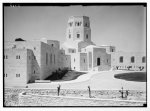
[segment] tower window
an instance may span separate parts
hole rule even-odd
[[[97,66],[100,66],[100,58],[97,58]]]
[[[54,45],[55,44],[51,44],[52,48]]]
[[[123,63],[123,56],[121,56],[119,60],[120,63]]]
[[[113,52],[114,52],[113,48],[112,51]]]
[[[74,61],[75,63],[75,59],[74,57]]]
[[[80,38],[80,34],[77,34],[77,38]]]
[[[131,58],[131,63],[134,63],[135,61],[135,59],[133,55]]]

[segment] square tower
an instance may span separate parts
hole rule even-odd
[[[71,41],[79,40],[87,42],[91,42],[91,33],[90,22],[89,17],[85,16],[71,16],[68,21],[66,36],[67,40],[73,40]]]

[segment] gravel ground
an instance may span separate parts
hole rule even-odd
[[[5,106],[18,106],[18,94],[22,92],[26,92],[28,94],[45,95],[48,95],[57,96],[57,90],[55,89],[20,89],[6,88],[5,91],[5,101],[4,99]],[[111,99],[122,100],[121,95],[118,90],[92,90],[91,93],[91,98],[107,99]],[[68,97],[66,96],[75,97],[80,97],[89,98],[89,94],[88,90],[79,90],[69,89],[71,90],[65,89],[61,89],[60,92],[60,96],[64,96]],[[133,100],[142,101],[146,101],[146,92],[142,91],[135,90],[131,90],[130,89],[129,94],[127,98],[123,98],[123,100]]]

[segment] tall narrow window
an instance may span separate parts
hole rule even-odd
[[[55,63],[55,53],[54,55],[54,65]]]
[[[84,58],[84,62],[85,64],[85,60]]]
[[[86,39],[88,39],[88,33],[86,36]]]
[[[100,58],[97,58],[97,66],[100,66]]]
[[[74,61],[75,63],[75,59],[74,57]]]
[[[112,51],[113,52],[114,52],[113,48]]]
[[[69,38],[71,38],[71,34],[69,34]]]
[[[143,58],[142,56],[142,63],[145,63],[146,61],[145,55]]]
[[[48,53],[46,53],[46,66],[48,63]]]
[[[121,56],[119,60],[120,63],[123,63],[123,56]]]
[[[135,61],[135,57],[133,55],[131,58],[131,63],[134,63]]]
[[[51,64],[52,62],[52,55],[51,53],[50,58]]]
[[[77,34],[77,38],[80,38],[80,34]]]

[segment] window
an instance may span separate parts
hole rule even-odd
[[[18,55],[17,54],[16,59],[20,59],[20,55]]]
[[[112,51],[113,52],[114,52],[113,48]]]
[[[88,23],[85,23],[85,27],[88,27]]]
[[[55,53],[54,55],[54,65],[55,63]]]
[[[73,24],[71,21],[69,24],[70,28]]]
[[[4,55],[4,59],[8,59],[8,56],[6,55]]]
[[[75,59],[74,57],[74,61],[75,63]]]
[[[88,33],[86,36],[86,39],[88,39]]]
[[[121,56],[119,62],[122,63],[123,63],[123,56]]]
[[[55,44],[51,44],[52,48],[54,45]]]
[[[71,38],[71,34],[69,34],[69,38]]]
[[[4,74],[4,77],[7,77],[7,74]]]
[[[34,47],[34,50],[36,50],[36,47]]]
[[[145,63],[146,61],[145,55],[143,58],[142,56],[142,63]]]
[[[35,71],[34,69],[34,73],[35,75]]]
[[[30,61],[30,57],[29,55],[29,59]]]
[[[80,26],[80,23],[78,21],[77,26]]]
[[[108,64],[108,60],[107,58],[107,62]]]
[[[46,66],[48,63],[48,53],[46,53]]]
[[[52,53],[50,56],[50,61],[52,64]]]
[[[84,58],[84,62],[85,64],[85,60]]]
[[[16,74],[16,77],[20,77],[20,74]]]
[[[97,66],[100,66],[100,58],[97,58]]]
[[[131,63],[134,63],[135,61],[135,59],[133,55],[131,58]]]
[[[80,38],[80,34],[77,34],[77,38]]]
[[[74,68],[75,70],[75,67]]]

